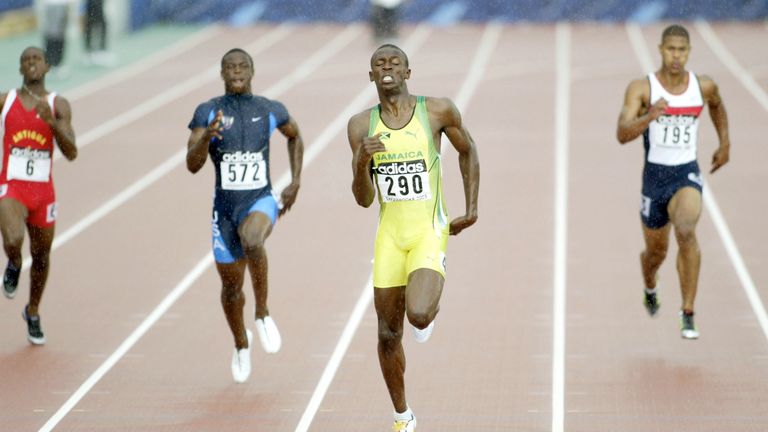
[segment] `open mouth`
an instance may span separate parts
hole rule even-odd
[[[383,78],[382,76],[381,82],[386,84],[388,83],[392,83],[394,82],[394,78],[392,76],[386,75]]]

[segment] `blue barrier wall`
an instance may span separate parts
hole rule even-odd
[[[428,21],[445,24],[460,21],[486,21],[491,20],[549,22],[563,20],[620,21],[626,20],[651,21],[662,19],[679,20],[702,18],[712,20],[752,20],[768,18],[768,0],[548,0],[406,0],[401,8],[401,16],[404,21]],[[204,22],[223,21],[235,25],[245,25],[259,21],[331,21],[346,22],[364,20],[368,17],[369,0],[132,0],[132,27],[137,28],[156,21],[185,22]]]
[[[33,0],[0,0],[0,13],[6,12],[12,10],[32,7],[33,3]]]

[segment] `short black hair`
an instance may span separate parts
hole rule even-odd
[[[34,50],[38,51],[42,54],[44,59],[45,59],[46,63],[49,63],[49,53],[43,49],[37,46],[29,46],[23,50],[20,56],[20,61],[21,61],[25,53],[30,50]]]
[[[686,28],[678,24],[674,24],[669,26],[663,31],[661,38],[662,44],[666,38],[672,36],[678,36],[683,37],[690,43],[689,33]]]
[[[253,71],[254,67],[254,63],[252,57],[244,50],[240,48],[232,48],[223,55],[221,61],[221,66],[223,69],[224,65],[224,59],[229,55],[233,53],[240,53],[245,55],[249,62],[250,66]]]
[[[371,63],[373,62],[373,58],[377,52],[383,49],[388,48],[394,49],[400,52],[402,55],[405,61],[405,66],[409,68],[409,60],[407,54],[404,52],[405,51],[396,45],[389,43],[387,43],[380,46],[376,49],[372,55],[371,59]]]

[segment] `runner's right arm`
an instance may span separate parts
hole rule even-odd
[[[375,196],[375,190],[372,177],[371,168],[371,163],[374,153],[386,151],[386,148],[380,140],[378,134],[371,137],[368,136],[368,132],[370,111],[367,110],[352,117],[348,124],[348,138],[352,153],[352,163],[353,177],[352,190],[356,200],[359,205],[366,208],[370,206]]]
[[[222,130],[221,121],[223,113],[219,110],[211,123],[206,127],[196,127],[192,128],[188,142],[188,149],[186,157],[187,169],[194,174],[200,170],[204,165],[208,155],[208,147],[212,138],[216,138],[221,139],[220,131]]]
[[[663,113],[667,105],[667,101],[661,98],[643,114],[642,111],[649,103],[650,95],[650,87],[647,79],[639,79],[631,82],[628,87],[625,94],[624,103],[619,117],[617,129],[617,139],[621,145],[633,140],[639,136],[648,128],[649,124]]]

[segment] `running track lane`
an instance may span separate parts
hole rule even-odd
[[[622,25],[598,29],[585,26],[574,27],[572,129],[570,223],[568,285],[568,333],[565,431],[663,431],[698,430],[761,431],[768,420],[759,398],[766,383],[766,362],[755,360],[765,356],[768,347],[706,208],[697,229],[703,260],[697,304],[697,322],[703,335],[699,341],[681,340],[676,316],[681,302],[674,262],[677,250],[675,243],[660,271],[661,309],[656,319],[649,318],[642,305],[642,281],[639,268],[639,253],[643,248],[638,209],[643,152],[640,139],[621,147],[614,138],[616,121],[627,83],[645,73]],[[743,106],[755,103],[733,86],[730,77],[717,73],[715,60],[694,34],[690,67],[698,73],[712,73],[720,83],[732,121],[734,155],[752,152],[752,144],[737,137],[747,129],[761,126],[743,122]],[[737,171],[749,170],[753,159],[740,158],[707,180],[718,191],[728,191],[726,184]],[[702,120],[699,157],[705,171],[717,142],[707,114]],[[743,211],[753,205],[744,194],[730,192],[716,198],[730,196],[727,215],[739,208]],[[642,32],[641,43],[653,48],[664,26],[652,26]],[[731,185],[742,192],[747,185]],[[619,62],[616,53],[626,53]]]
[[[699,291],[703,340],[685,346],[679,339],[673,312],[679,299],[670,262],[662,269],[669,290],[659,319],[651,321],[645,316],[634,285],[639,279],[636,256],[641,244],[633,192],[639,189],[640,149],[615,145],[612,137],[623,90],[628,80],[642,73],[620,25],[612,39],[599,31],[600,47],[574,29],[573,63],[573,129],[570,171],[567,373],[566,430],[615,430],[611,424],[630,430],[643,426],[665,431],[692,412],[707,422],[701,430],[723,430],[717,420],[736,430],[751,421],[758,425],[766,420],[717,409],[742,393],[765,387],[765,342],[737,279],[716,235],[705,213],[699,228],[708,281],[717,287]],[[554,33],[550,27],[506,27],[485,77],[464,115],[482,151],[481,224],[452,241],[449,256],[452,267],[434,340],[422,347],[408,341],[410,398],[423,426],[451,430],[480,423],[487,430],[550,430],[553,185],[552,112],[554,69]],[[286,338],[285,350],[273,358],[254,352],[255,372],[248,386],[231,385],[228,367],[231,344],[218,304],[216,274],[208,272],[61,425],[63,430],[198,430],[229,426],[233,429],[293,430],[369,270],[375,215],[355,207],[349,191],[349,153],[343,133],[306,173],[299,204],[269,240],[273,293],[270,305]],[[0,415],[13,420],[45,418],[45,413],[34,412],[43,396],[61,401],[71,392],[64,381],[80,383],[72,362],[87,372],[102,361],[111,348],[83,360],[90,347],[117,345],[208,248],[209,169],[194,178],[180,169],[55,254],[52,280],[59,288],[47,291],[43,317],[50,342],[43,350],[31,349],[17,332],[4,332],[3,349],[13,350],[4,358],[19,378],[3,379],[3,394],[14,394],[15,410]],[[736,162],[710,179],[718,192],[730,183],[745,194],[721,193],[717,196],[730,225],[747,264],[765,255],[762,228],[747,216],[756,204],[745,199],[765,175],[754,165],[762,151],[752,137],[766,114],[712,54],[703,54],[705,43],[693,35],[702,70],[718,79],[731,115],[735,157],[740,145],[755,158]],[[370,310],[315,423],[354,429],[369,422],[372,430],[384,430],[390,421],[388,400],[375,357],[375,321]],[[329,118],[305,103],[308,94],[328,103],[328,113],[336,114],[366,80],[358,70],[371,53],[363,39],[347,52],[349,66],[329,66],[282,98],[303,126],[305,137],[322,130]],[[221,91],[218,82],[169,106],[165,123],[182,125],[168,144],[157,144],[150,131],[131,130],[108,141],[115,148],[174,151],[187,140],[184,126],[196,103]],[[463,79],[458,69],[414,64],[413,89],[428,94],[446,94]],[[611,87],[616,101],[584,111],[580,102]],[[649,370],[666,378],[665,387],[652,388],[636,377],[625,386],[617,383]],[[66,211],[79,211],[78,201],[102,187],[93,180],[66,201]],[[594,203],[596,189],[606,196],[598,202],[611,224],[584,213],[583,202]],[[17,307],[5,307],[2,316],[4,328],[21,328]],[[623,42],[610,52],[628,52],[626,59],[607,55],[589,63],[608,41]],[[456,34],[479,41],[479,32],[454,27],[436,33],[441,38]],[[448,197],[453,215],[461,211],[462,197],[453,190]],[[759,288],[765,275],[755,266],[748,266]],[[512,117],[506,109],[509,93],[518,97]],[[266,62],[261,78],[280,75],[278,65],[271,71]],[[646,31],[648,43],[654,44],[661,27]],[[437,49],[423,59],[432,63],[444,58]],[[56,164],[60,191],[64,186],[62,164]],[[79,160],[85,172],[105,169]],[[161,161],[159,154],[152,164],[145,164],[133,179]],[[696,405],[710,407],[709,416],[700,417]],[[611,184],[606,185],[602,169],[610,170]],[[694,401],[681,407],[679,393]],[[477,262],[479,250],[493,257]],[[487,99],[494,110],[479,112]],[[446,170],[456,163],[446,154]],[[296,44],[290,38],[276,50]],[[742,342],[738,337],[753,334],[752,341]],[[702,157],[712,154],[702,142]],[[603,233],[612,242],[592,238]],[[105,239],[120,247],[105,248]],[[121,162],[135,154],[124,152]],[[161,223],[173,217],[174,226]]]

